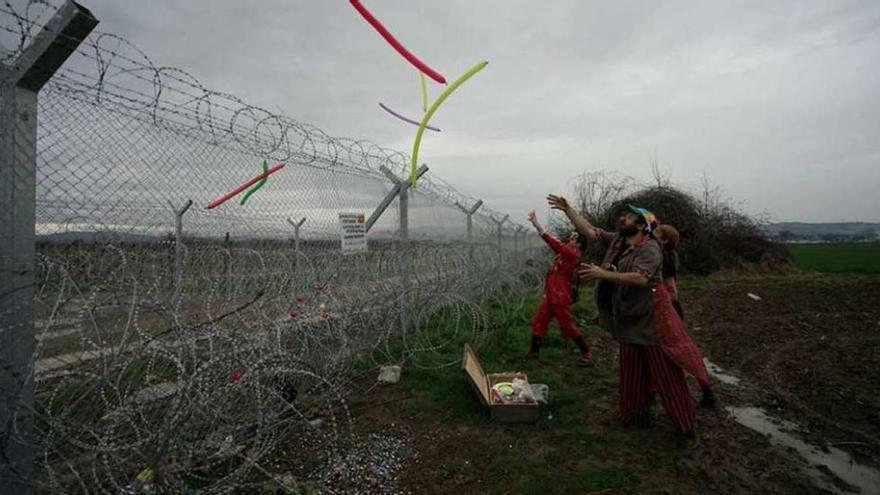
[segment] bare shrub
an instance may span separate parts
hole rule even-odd
[[[727,269],[758,266],[770,270],[786,269],[790,264],[790,256],[786,248],[769,240],[762,232],[760,221],[740,211],[735,203],[724,196],[721,188],[710,183],[705,176],[699,196],[672,185],[669,176],[662,173],[656,159],[652,162],[653,184],[640,184],[634,179],[614,172],[600,171],[581,174],[574,180],[572,202],[573,206],[594,224],[614,231],[619,213],[628,204],[643,206],[654,212],[662,223],[671,224],[679,230],[682,240],[679,250],[684,271],[704,275],[723,269]],[[601,247],[594,247],[588,254],[595,259],[602,257]]]

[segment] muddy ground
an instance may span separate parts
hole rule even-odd
[[[730,394],[804,426],[813,444],[843,447],[860,461],[880,468],[880,277],[850,277],[800,276],[769,279],[745,279],[685,284],[682,292],[694,336],[710,359],[753,385],[751,393],[731,389]],[[749,298],[748,292],[758,296],[760,301]]]
[[[766,437],[735,422],[723,406],[758,406],[777,418],[801,424],[804,439],[821,447],[835,446],[852,454],[858,463],[880,468],[880,379],[880,277],[781,276],[743,277],[693,280],[682,282],[682,298],[692,333],[708,358],[742,380],[739,385],[715,384],[723,407],[700,411],[698,441],[683,442],[675,438],[660,406],[655,407],[656,422],[650,429],[627,430],[613,420],[616,409],[616,345],[602,331],[589,325],[590,305],[583,302],[579,316],[597,357],[593,367],[585,371],[573,365],[574,354],[564,341],[551,339],[539,363],[522,364],[521,354],[528,342],[525,318],[500,331],[500,340],[483,348],[484,365],[495,371],[520,369],[551,386],[551,400],[537,425],[502,425],[488,420],[467,383],[457,369],[427,370],[406,369],[401,384],[373,388],[352,406],[357,435],[381,434],[403,439],[395,455],[403,458],[393,473],[383,473],[381,493],[455,494],[476,493],[694,493],[829,493],[828,485],[821,489],[807,473],[807,464],[793,452],[772,444]],[[834,492],[859,492],[825,471]],[[748,292],[760,296],[760,302],[747,297]]]

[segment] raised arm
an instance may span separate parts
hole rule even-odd
[[[570,205],[564,197],[551,194],[547,196],[547,201],[551,208],[565,213],[568,218],[578,232],[586,237],[589,241],[594,242],[600,240],[597,235],[595,227],[585,218],[577,213]]]
[[[593,264],[582,264],[578,271],[578,276],[583,280],[605,280],[620,285],[627,285],[639,287],[650,287],[650,280],[645,274],[638,272],[628,272],[622,273],[609,271]]]
[[[531,211],[528,215],[528,220],[535,228],[547,245],[556,253],[561,253],[563,249],[563,244],[558,239],[543,228],[537,220],[535,211]]]
[[[658,245],[654,243],[645,247],[636,249],[633,255],[632,271],[626,272],[618,272],[607,270],[593,264],[582,264],[578,272],[581,279],[591,280],[596,279],[605,280],[616,284],[640,287],[650,287],[661,282],[660,276],[663,257]]]

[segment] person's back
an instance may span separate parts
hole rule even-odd
[[[663,265],[662,269],[663,285],[668,293],[673,307],[678,315],[679,322],[669,322],[661,328],[667,329],[663,333],[664,348],[682,367],[696,378],[700,386],[703,396],[701,404],[706,407],[715,407],[716,399],[711,388],[710,377],[703,361],[701,353],[689,334],[683,321],[683,310],[679,300],[677,285],[677,274],[679,270],[679,259],[677,249],[680,242],[680,234],[672,225],[662,224],[656,228],[655,235],[663,250]]]
[[[655,237],[661,246],[663,254],[662,274],[663,282],[670,294],[677,313],[683,319],[683,310],[679,301],[677,282],[677,276],[680,264],[678,252],[677,250],[680,242],[680,234],[673,226],[666,224],[662,224],[657,227]]]

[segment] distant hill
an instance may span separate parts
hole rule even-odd
[[[90,243],[111,241],[129,243],[156,243],[161,240],[159,237],[146,235],[114,232],[75,232],[67,232],[36,236],[36,243],[71,243],[76,241]]]
[[[766,225],[763,230],[769,237],[782,242],[849,242],[880,240],[880,223],[857,222],[825,223],[782,222]]]

